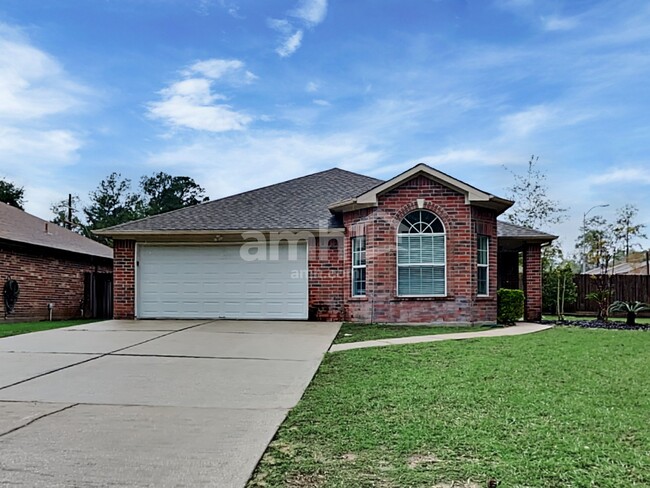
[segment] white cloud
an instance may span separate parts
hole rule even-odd
[[[323,21],[327,12],[327,0],[301,0],[295,8],[286,13],[296,21],[290,21],[285,18],[281,19],[270,18],[266,20],[269,27],[281,34],[280,40],[280,44],[276,49],[276,53],[282,57],[288,57],[298,50],[302,43],[304,32],[304,28],[312,28]],[[293,25],[297,22],[299,26]]]
[[[47,53],[33,46],[21,36],[20,32],[0,23],[0,119],[7,121],[22,121],[42,118],[50,115],[62,113],[81,105],[83,96],[88,95],[88,90],[72,81],[58,61]]]
[[[173,83],[159,92],[162,100],[148,104],[148,115],[155,119],[159,119],[174,127],[178,127],[211,132],[239,131],[244,129],[253,120],[250,115],[233,109],[231,105],[221,103],[226,97],[212,91],[212,86],[215,80],[227,78],[233,81],[232,76],[237,76],[239,80],[250,82],[255,75],[244,70],[244,63],[238,60],[211,59],[197,62],[181,72],[186,79]]]
[[[91,94],[90,90],[74,81],[55,57],[33,45],[23,32],[9,25],[0,23],[0,152],[3,162],[1,176],[5,176],[21,185],[39,178],[51,181],[52,175],[59,168],[76,162],[82,143],[80,136],[63,125],[63,118],[70,113],[83,107],[87,97]],[[56,122],[52,122],[53,115],[57,117]]]
[[[313,102],[314,104],[325,107],[330,106],[331,106],[331,103],[329,101],[321,99],[314,99]]]
[[[219,0],[220,6],[227,11],[230,16],[236,19],[241,19],[245,18],[239,13],[239,6],[233,1],[223,0]]]
[[[214,58],[206,60],[200,61],[193,64],[182,73],[186,76],[190,76],[197,74],[213,80],[217,80],[223,78],[227,78],[230,82],[239,83],[250,83],[259,78],[251,72],[243,69],[245,65],[242,61],[234,59],[218,59]]]
[[[213,199],[241,191],[266,185],[312,172],[337,166],[355,171],[362,171],[375,166],[385,158],[384,153],[357,135],[345,133],[322,136],[269,131],[253,133],[244,133],[196,138],[188,144],[178,145],[149,156],[148,163],[155,168],[181,168],[185,171],[196,175],[197,180],[202,182]]]
[[[308,82],[305,88],[306,91],[310,93],[314,93],[318,91],[319,89],[319,84],[313,81],[309,81],[311,82]]]
[[[592,184],[600,185],[604,184],[621,183],[630,183],[646,185],[650,185],[650,164],[646,164],[645,166],[631,167],[624,167],[614,168],[601,174],[590,177],[589,180]]]
[[[287,14],[291,16],[302,20],[311,25],[317,25],[323,21],[327,12],[327,0],[302,0],[298,6]]]
[[[56,129],[52,130],[38,130],[19,128],[7,126],[0,126],[0,154],[7,163],[11,162],[23,171],[27,167],[34,168],[35,166],[49,168],[55,165],[70,163],[76,159],[76,154],[82,144],[78,136],[69,131]]]
[[[423,163],[433,166],[446,166],[469,165],[477,166],[490,165],[516,164],[521,161],[520,154],[514,153],[506,153],[495,151],[489,151],[478,149],[469,149],[447,148],[440,152],[427,156],[421,157],[408,163],[412,165]]]
[[[501,129],[505,134],[523,137],[544,126],[553,119],[555,114],[553,110],[543,105],[537,105],[521,111],[502,117],[500,123]]]
[[[298,30],[293,34],[286,39],[284,41],[275,51],[282,57],[287,57],[293,54],[300,46],[302,42],[303,34],[303,30]]]
[[[545,31],[562,31],[571,30],[575,28],[579,25],[578,19],[574,17],[563,17],[551,16],[553,17],[542,18],[542,25]]]

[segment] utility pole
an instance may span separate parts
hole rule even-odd
[[[72,194],[68,194],[68,209],[66,227],[69,230],[73,229],[72,228]]]

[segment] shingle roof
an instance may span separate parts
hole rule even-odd
[[[343,227],[339,215],[332,215],[328,208],[335,202],[355,198],[384,183],[385,181],[337,168],[328,170],[197,205],[103,229],[97,233],[112,235],[146,232],[237,230],[310,229]],[[557,237],[549,234],[504,222],[498,221],[498,237],[550,241]]]
[[[193,206],[104,229],[100,232],[110,235],[113,231],[119,232],[161,231],[241,230],[288,229],[309,229],[343,227],[341,221],[329,211],[328,207],[332,202],[356,196],[380,184],[381,180],[340,169],[336,168]]]
[[[111,248],[30,214],[0,201],[0,239],[19,243],[45,247],[65,251],[111,259],[113,258],[113,252]]]
[[[497,236],[500,238],[512,238],[524,240],[547,241],[549,242],[557,238],[557,236],[529,228],[498,220],[497,223]]]

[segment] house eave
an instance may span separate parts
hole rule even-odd
[[[250,238],[253,234],[258,233],[266,236],[289,237],[288,234],[292,234],[299,237],[308,237],[307,234],[316,236],[327,235],[336,235],[345,233],[345,228],[285,228],[249,229],[220,229],[198,230],[126,230],[122,231],[112,230],[101,230],[93,231],[94,234],[110,237],[114,239],[131,240],[166,240],[170,239],[179,240],[202,240],[213,241],[222,237],[241,237],[247,234]]]

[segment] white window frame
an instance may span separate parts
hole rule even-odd
[[[365,297],[367,292],[367,252],[366,254],[367,246],[367,240],[365,235],[352,237],[351,242],[351,261],[352,265],[351,274],[351,297]],[[365,269],[364,284],[364,294],[355,293],[355,269]],[[364,254],[363,264],[355,264],[355,256],[361,253]],[[357,250],[355,244],[358,240],[363,240],[363,250]]]
[[[399,250],[399,246],[400,237],[419,236],[443,236],[444,263],[413,263],[399,264],[399,251],[396,254],[396,295],[401,298],[443,298],[447,296],[448,281],[447,278],[447,258],[446,231],[444,223],[434,212],[424,209],[418,209],[405,215],[400,221],[398,225],[398,232],[396,236],[396,249]],[[441,267],[444,269],[444,289],[442,294],[415,294],[400,294],[399,281],[399,269],[407,267],[432,267],[430,268]],[[443,229],[443,233],[399,233],[399,226],[410,214],[418,211],[432,214],[440,223]]]
[[[490,237],[486,235],[477,235],[477,270],[476,274],[477,280],[477,296],[482,297],[488,297],[490,294],[489,264],[490,260]],[[482,293],[478,290],[479,284],[479,269],[483,268],[486,269],[486,293]],[[482,238],[484,238],[486,243],[486,247],[485,251],[486,255],[486,263],[482,265],[479,261],[479,256],[481,251],[480,244]]]

